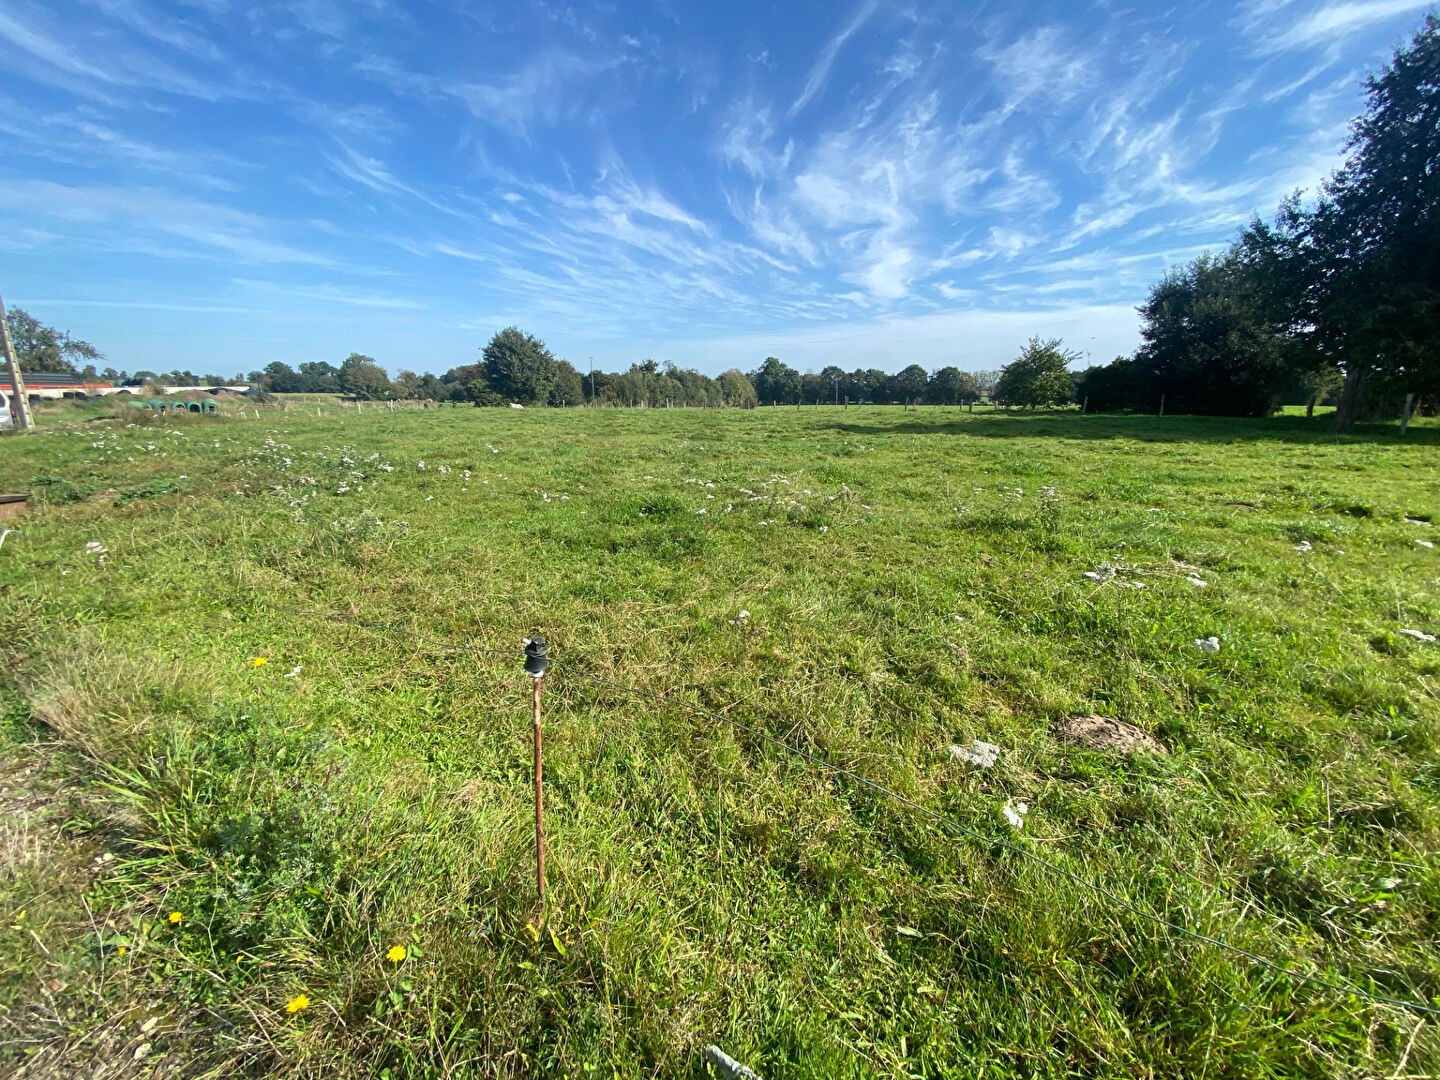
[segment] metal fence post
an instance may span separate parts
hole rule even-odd
[[[525,640],[525,669],[533,678],[532,718],[533,722],[534,804],[536,848],[537,893],[542,902],[545,889],[542,765],[542,730],[541,697],[544,674],[549,665],[546,640],[537,636]]]

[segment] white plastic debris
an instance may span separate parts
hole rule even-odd
[[[1433,549],[1435,545],[1433,542],[1425,540],[1416,540],[1415,543],[1419,546],[1428,549]]]
[[[1009,825],[1018,831],[1023,829],[1025,816],[1028,812],[1028,804],[1024,802],[1015,802],[1007,801],[1002,808],[1002,812]]]
[[[1294,550],[1301,553],[1309,552],[1313,550],[1311,543],[1307,540],[1302,540],[1299,545],[1295,545]]]
[[[1192,573],[1186,577],[1187,582],[1196,587],[1201,588],[1208,587],[1208,582],[1207,582],[1196,575]]]
[[[1194,643],[1197,648],[1206,653],[1213,654],[1220,652],[1220,639],[1214,635],[1201,639],[1195,639]]]
[[[1433,642],[1437,640],[1436,635],[1427,633],[1416,629],[1407,629],[1398,630],[1400,635],[1410,637],[1420,641]]]
[[[85,544],[85,550],[87,554],[102,555],[108,552],[103,545],[96,541],[90,541]]]
[[[302,665],[297,664],[292,670],[284,675],[283,678],[290,679],[296,678],[302,670]]]
[[[994,766],[1000,752],[1000,746],[976,739],[968,745],[964,746],[953,744],[947,747],[952,758],[983,768],[988,768]]]
[[[1109,580],[1115,576],[1115,569],[1107,564],[1101,566],[1094,570],[1085,572],[1083,576],[1088,579],[1097,582],[1103,582]]]
[[[5,538],[13,532],[18,534],[18,530],[4,529],[6,530],[0,530],[0,547],[3,547]]]

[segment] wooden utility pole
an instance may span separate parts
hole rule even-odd
[[[33,429],[33,419],[23,378],[13,346],[3,301],[0,298],[0,337],[12,387],[14,406],[21,430],[27,431]]]

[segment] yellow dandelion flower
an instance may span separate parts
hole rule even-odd
[[[406,947],[402,945],[394,945],[386,952],[386,959],[397,964],[405,960],[408,954]]]
[[[124,956],[128,951],[127,947],[122,945],[117,948],[117,956]]]
[[[168,922],[173,925],[177,925],[181,923],[183,918],[182,914],[178,911],[172,911],[168,916]]]
[[[245,958],[244,954],[238,954],[235,961],[238,964],[244,962]]]
[[[286,1011],[292,1015],[309,1007],[311,1002],[306,994],[301,993],[287,1003],[286,1007]]]
[[[251,659],[252,667],[257,668],[261,667],[268,663],[268,658],[263,656],[257,656]]]

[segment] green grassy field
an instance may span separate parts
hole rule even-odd
[[[0,920],[0,1073],[23,1076],[704,1077],[699,1050],[713,1041],[767,1077],[1401,1077],[1440,1072],[1436,1019],[1334,993],[1156,925],[1015,852],[1015,846],[1112,891],[1130,905],[1312,976],[1440,1006],[1439,645],[1400,632],[1440,633],[1440,431],[1432,421],[1332,437],[1327,421],[1019,415],[877,408],[755,411],[305,411],[70,424],[0,442],[0,490],[35,493],[0,550]],[[545,679],[548,901],[534,902],[529,681],[520,639],[538,630],[565,664]],[[1055,722],[1092,711],[1134,723],[1171,751],[1125,757],[1056,739]],[[980,836],[958,837],[908,808],[678,702],[702,706],[889,787]],[[979,738],[1002,748],[992,769],[956,761],[947,748]],[[1006,823],[1005,803],[1028,804],[1022,830]],[[671,699],[642,699],[575,670]]]

